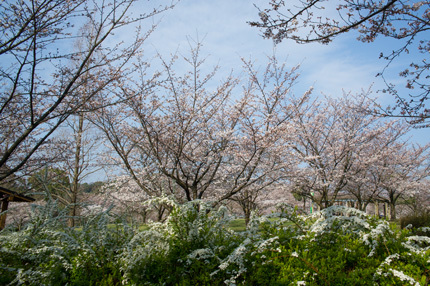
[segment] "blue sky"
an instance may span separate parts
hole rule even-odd
[[[267,55],[272,55],[274,46],[271,40],[263,39],[259,30],[249,25],[247,21],[258,20],[258,11],[253,4],[262,8],[267,7],[268,0],[255,0],[251,1],[243,0],[181,0],[174,9],[168,11],[153,19],[154,23],[160,21],[156,30],[146,42],[145,56],[150,57],[158,52],[167,58],[177,50],[181,53],[186,54],[189,46],[187,41],[187,37],[203,39],[203,54],[209,55],[206,63],[209,68],[218,64],[221,68],[219,73],[227,75],[232,69],[239,73],[241,69],[241,57],[247,59],[251,58],[259,65],[264,66]],[[384,105],[393,100],[390,96],[375,92],[385,87],[384,83],[374,76],[382,70],[387,62],[378,58],[381,51],[390,52],[396,42],[389,39],[381,39],[371,44],[366,44],[356,41],[356,34],[348,34],[340,37],[329,45],[314,44],[300,45],[290,41],[286,41],[276,46],[276,54],[279,61],[286,61],[290,67],[301,63],[301,76],[295,92],[300,93],[313,86],[315,94],[324,94],[332,96],[339,96],[343,91],[356,93],[371,88]],[[429,143],[430,129],[421,129],[411,133],[412,140],[424,144]],[[394,76],[400,70],[395,67],[406,63],[400,61],[393,64]],[[396,82],[399,78],[395,76],[391,79]]]
[[[210,54],[208,64],[218,64],[225,70],[235,69],[240,70],[241,64],[240,57],[251,58],[264,67],[266,55],[271,55],[273,50],[273,44],[271,40],[263,39],[259,30],[248,25],[246,21],[257,20],[258,11],[252,3],[263,8],[268,0],[249,1],[241,0],[234,1],[228,0],[204,1],[182,0],[174,9],[162,14],[161,21],[157,29],[147,43],[151,45],[149,52],[153,47],[166,56],[177,49],[185,53],[188,47],[187,36],[204,38],[204,53]],[[275,50],[279,60],[286,60],[291,66],[301,64],[302,75],[301,83],[308,87],[312,85],[319,91],[323,91],[327,94],[337,94],[342,92],[342,88],[358,92],[363,88],[367,89],[375,80],[375,76],[383,65],[383,62],[378,62],[379,50],[367,45],[368,49],[364,51],[361,47],[356,48],[360,43],[346,39],[342,39],[330,45],[313,44],[309,45],[299,45],[292,42],[285,42],[278,45]]]

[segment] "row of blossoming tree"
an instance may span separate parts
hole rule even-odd
[[[429,146],[419,146],[408,143],[407,133],[410,127],[400,121],[386,120],[372,114],[373,100],[368,93],[354,95],[348,93],[336,98],[312,96],[312,88],[299,96],[294,94],[293,87],[298,77],[298,67],[289,68],[271,56],[266,67],[256,67],[253,62],[244,60],[242,77],[227,76],[218,83],[216,75],[217,67],[206,75],[202,72],[205,68],[201,55],[201,43],[197,42],[190,50],[190,57],[174,57],[168,61],[160,57],[164,69],[156,79],[146,80],[146,67],[142,66],[142,78],[124,85],[121,96],[128,99],[116,105],[100,109],[91,115],[91,121],[100,128],[110,145],[111,151],[109,160],[116,166],[121,166],[125,174],[105,187],[115,196],[115,201],[128,204],[134,199],[141,202],[155,197],[172,196],[179,202],[198,200],[211,201],[214,205],[235,202],[248,222],[252,211],[270,206],[267,202],[281,201],[292,192],[324,209],[334,204],[339,196],[347,194],[357,202],[356,207],[363,210],[372,202],[381,201],[390,204],[391,218],[396,218],[396,205],[426,194],[429,152]],[[170,210],[159,204],[157,212],[159,220]],[[190,68],[181,74],[176,72],[177,61]]]
[[[94,141],[101,141],[100,137],[89,137],[95,131],[88,131],[89,125],[99,130],[111,151],[103,153],[105,162],[121,168],[126,176],[111,179],[115,203],[138,201],[170,194],[180,203],[199,199],[213,202],[214,206],[230,201],[236,202],[243,212],[248,223],[252,211],[262,206],[262,199],[281,198],[291,192],[313,201],[322,208],[332,205],[340,194],[348,193],[358,201],[357,207],[363,209],[376,198],[390,203],[393,219],[396,214],[395,206],[399,202],[421,194],[425,191],[429,147],[413,146],[404,138],[409,128],[400,122],[383,120],[368,112],[373,108],[370,94],[346,94],[336,98],[315,98],[310,89],[302,95],[295,95],[293,89],[298,77],[298,67],[288,68],[274,57],[269,58],[266,68],[256,66],[252,61],[243,60],[242,76],[226,75],[221,81],[217,74],[218,66],[206,74],[200,41],[191,45],[190,55],[165,59],[159,56],[162,69],[154,72],[151,66],[140,57],[142,45],[147,35],[138,30],[137,38],[126,45],[120,41],[114,49],[104,44],[114,31],[147,18],[169,7],[160,7],[152,13],[127,18],[134,1],[113,2],[111,6],[99,6],[97,2],[81,1],[73,6],[63,1],[42,3],[30,7],[25,3],[3,4],[2,17],[17,19],[14,24],[2,20],[1,56],[5,59],[2,69],[1,110],[2,129],[1,138],[1,178],[4,182],[31,173],[44,166],[52,166],[69,171],[65,186],[54,195],[65,205],[71,205],[71,217],[76,216],[79,186],[92,161]],[[73,43],[73,49],[55,54],[53,47],[61,43]],[[157,218],[162,219],[169,210],[168,206],[158,205]],[[74,28],[74,17],[87,19],[80,29]],[[55,67],[52,74],[41,72],[49,63]],[[27,16],[22,23],[18,21],[18,11]],[[179,73],[185,65],[189,67],[187,71]]]

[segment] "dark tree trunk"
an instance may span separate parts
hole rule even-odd
[[[3,213],[0,217],[0,230],[1,230],[5,227],[7,214],[2,212],[6,212],[8,208],[8,204],[9,204],[8,198],[6,198],[2,201],[1,208],[1,213]]]
[[[250,219],[251,211],[249,209],[245,209],[244,211],[245,225],[248,226]]]
[[[396,203],[394,202],[390,202],[389,207],[390,205],[390,220],[395,220],[396,218]]]

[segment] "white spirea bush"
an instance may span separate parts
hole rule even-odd
[[[344,207],[345,206],[333,206],[315,213],[307,218],[311,220],[316,219],[308,230],[309,231],[318,235],[328,231],[339,231],[340,233],[344,233],[357,234],[362,232],[366,232],[370,230],[371,226],[368,221],[369,217],[363,212],[356,209]]]
[[[137,281],[145,281],[150,274],[158,264],[163,264],[182,265],[185,269],[190,268],[197,263],[205,265],[219,264],[223,260],[225,253],[235,245],[227,245],[223,242],[234,241],[235,233],[227,228],[230,218],[225,207],[221,207],[216,210],[212,209],[211,204],[203,201],[194,201],[179,205],[173,201],[166,201],[169,199],[163,198],[162,203],[167,203],[173,207],[171,214],[164,223],[151,223],[147,225],[149,229],[136,234],[127,246],[127,251],[125,251],[122,257],[124,273],[128,282],[137,284]]]
[[[152,222],[140,231],[134,230],[122,221],[115,220],[108,210],[82,218],[82,226],[76,229],[66,227],[67,215],[52,202],[35,208],[33,217],[22,231],[3,230],[0,234],[0,285],[89,285],[97,283],[101,285],[172,285],[176,284],[203,285],[349,285],[361,282],[379,285],[426,285],[427,271],[430,259],[430,240],[428,236],[414,234],[412,229],[400,230],[386,221],[371,217],[358,210],[335,206],[323,210],[310,216],[298,215],[296,209],[284,208],[278,213],[267,216],[252,216],[246,231],[234,232],[228,227],[231,218],[224,207],[214,208],[210,202],[196,201],[180,204],[165,196],[146,203],[153,204],[160,203],[172,207],[171,213],[165,222]],[[426,233],[426,227],[419,232]]]
[[[35,206],[31,220],[22,231],[15,232],[7,230],[0,232],[0,277],[14,277],[9,285],[59,285],[87,283],[93,283],[104,280],[99,275],[107,277],[105,273],[109,267],[114,267],[117,256],[123,248],[123,244],[127,242],[133,231],[124,224],[119,229],[112,229],[108,226],[114,218],[110,215],[110,209],[83,218],[82,226],[78,229],[70,228],[66,225],[68,217],[66,210],[59,208],[56,201],[49,200],[44,206]]]

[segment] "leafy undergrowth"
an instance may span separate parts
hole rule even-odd
[[[122,227],[111,228],[112,217],[108,211],[87,218],[81,230],[64,227],[65,215],[52,216],[55,206],[51,205],[39,209],[24,230],[16,232],[7,229],[0,233],[0,285],[251,285],[428,285],[430,280],[430,228],[423,227],[417,233],[407,229],[401,230],[385,221],[374,218],[354,209],[333,206],[311,216],[301,216],[291,210],[267,217],[253,217],[247,229],[239,232],[233,231],[231,220],[225,208],[214,210],[207,204],[197,201],[182,205],[166,200],[175,209],[165,223],[151,223],[142,231],[130,228],[125,223]]]

